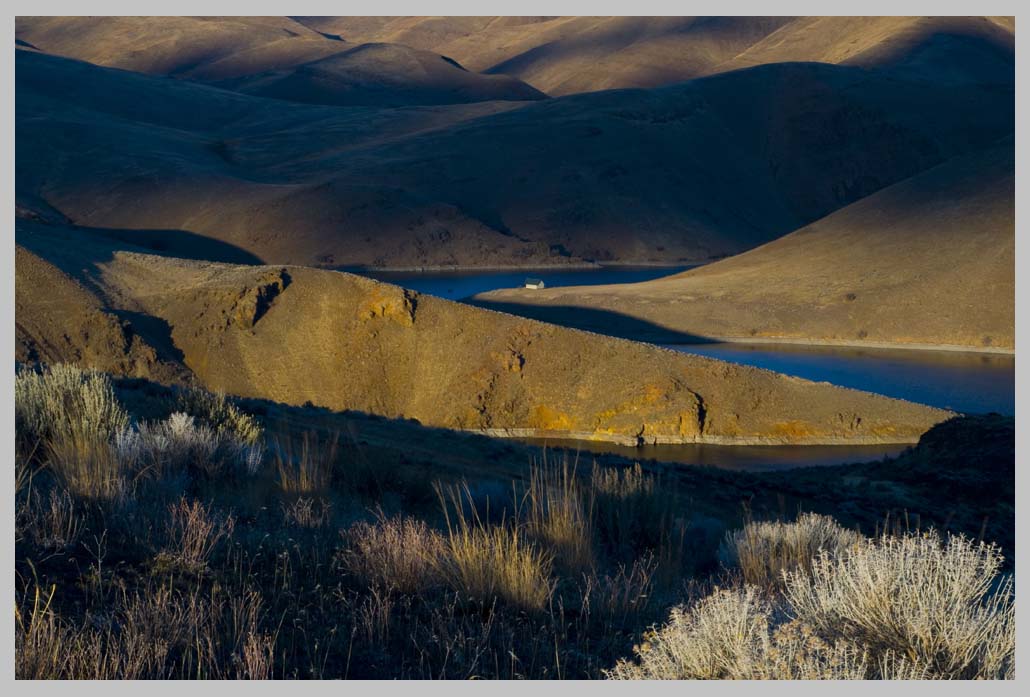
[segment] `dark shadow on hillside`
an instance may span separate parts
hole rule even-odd
[[[62,258],[74,251],[77,260],[86,260],[95,264],[110,260],[115,251],[126,251],[182,259],[248,265],[264,265],[263,259],[234,245],[185,230],[131,229],[118,229],[47,223],[24,217],[16,221],[16,241],[61,267]],[[77,276],[74,270],[77,261],[66,270],[70,275]]]
[[[141,337],[157,351],[159,360],[183,363],[185,359],[185,355],[175,344],[171,334],[171,328],[166,320],[140,312],[134,312],[122,310],[110,310],[113,314],[129,322],[133,331]]]
[[[939,80],[943,82],[974,82],[1012,84],[1015,78],[1014,41],[1009,44],[1002,30],[978,32],[975,28],[958,26],[962,18],[956,18],[956,26],[924,27],[909,45],[899,41],[896,47],[881,52],[867,67],[896,75],[910,78]],[[600,47],[613,52],[632,46],[635,31],[612,32],[603,37],[589,36],[553,41],[536,46],[485,69],[483,73],[518,75],[531,70],[540,63],[557,60],[580,60],[595,55]],[[709,22],[724,22],[731,18],[709,18]],[[685,82],[694,78],[685,75]],[[721,74],[717,69],[712,75]]]
[[[567,305],[535,305],[477,299],[462,301],[475,306],[563,326],[636,341],[667,344],[696,344],[719,343],[718,339],[698,334],[669,329],[645,320],[628,315],[611,311]]]
[[[183,259],[211,261],[245,265],[260,265],[264,263],[260,258],[234,245],[185,230],[170,229],[160,230],[153,229],[129,230],[102,228],[79,228],[101,238],[131,245],[144,252]]]
[[[588,477],[592,467],[623,468],[637,464],[690,496],[689,512],[738,526],[745,513],[758,520],[792,518],[797,512],[810,511],[834,516],[840,522],[872,536],[882,530],[934,528],[1000,544],[1010,569],[1014,558],[1014,507],[1015,419],[995,414],[957,417],[933,427],[913,446],[896,456],[869,462],[801,468],[775,472],[741,471],[537,445],[423,425],[412,419],[392,418],[354,411],[338,411],[310,405],[292,406],[265,399],[242,398],[239,405],[263,419],[268,435],[296,437],[306,431],[339,435],[344,457],[357,459],[386,471],[403,467],[430,481],[454,476],[472,483],[527,478],[532,462],[569,460]],[[171,388],[140,378],[115,378],[118,397],[131,413],[145,419],[165,418]]]

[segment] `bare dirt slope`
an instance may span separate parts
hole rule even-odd
[[[22,221],[18,229],[19,260],[17,294],[19,324],[50,313],[51,294],[44,291],[58,269],[102,301],[106,312],[130,313],[131,330],[152,345],[165,345],[209,388],[297,405],[307,402],[337,410],[350,409],[393,417],[414,418],[428,425],[506,433],[557,433],[628,442],[910,442],[950,413],[865,393],[564,328],[421,295],[359,276],[294,266],[239,266],[185,260],[127,251],[67,227]],[[50,347],[45,357],[92,364],[95,356],[61,348],[62,322],[18,330],[23,354],[44,356],[39,346]],[[127,354],[124,346],[90,345],[92,350],[115,356],[104,366],[115,370]]]
[[[414,17],[297,17],[298,22],[318,30],[335,33],[350,41],[393,41],[445,54],[476,71],[498,72],[516,76],[552,95],[616,88],[661,86],[743,67],[779,62],[812,61],[923,71],[931,53],[935,64],[944,53],[949,55],[949,71],[967,75],[992,70],[1000,63],[1007,63],[1009,73],[1014,49],[1014,25],[1009,18],[957,17]]]
[[[827,342],[949,345],[974,348],[1013,349],[1015,316],[1014,146],[1008,138],[990,150],[951,161],[870,196],[785,237],[735,257],[669,277],[643,283],[609,286],[556,288],[539,291],[504,290],[478,296],[481,305],[610,333],[670,340],[693,336],[750,339],[787,339]]]
[[[360,45],[329,37],[287,18],[261,17],[19,17],[16,22],[16,37],[21,47],[110,67],[206,83],[268,97],[308,103],[338,105],[404,105],[465,103],[489,100],[541,99],[546,95],[509,75],[484,75],[468,71],[452,60],[427,51],[394,44]]]
[[[941,83],[852,67],[793,63],[760,66],[659,89],[604,92],[541,101],[398,108],[331,108],[262,99],[192,83],[149,77],[21,50],[17,52],[17,182],[19,199],[36,199],[83,226],[184,232],[232,246],[260,261],[335,266],[529,266],[583,261],[662,262],[704,261],[755,247],[951,157],[984,147],[1013,131],[1012,84],[979,82]]]

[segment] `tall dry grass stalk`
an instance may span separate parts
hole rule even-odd
[[[52,435],[46,445],[48,467],[71,493],[82,498],[106,501],[122,501],[127,494],[132,474],[111,443],[109,436],[84,422],[65,424],[61,431]]]
[[[30,538],[35,545],[47,551],[61,551],[71,548],[78,541],[84,526],[82,516],[76,507],[74,499],[67,491],[50,489],[45,496],[39,491],[31,490],[18,507],[16,515],[16,529],[20,535]]]
[[[274,461],[280,487],[285,494],[308,496],[323,493],[329,489],[338,458],[338,434],[334,434],[327,440],[321,440],[316,432],[305,432],[297,445],[292,438],[276,439],[274,450]]]
[[[785,573],[799,569],[807,573],[811,570],[814,559],[822,550],[832,557],[865,541],[866,537],[840,526],[833,518],[811,513],[806,513],[799,516],[796,522],[748,522],[743,529],[728,532],[719,551],[720,558],[728,568],[739,569],[745,582],[766,589],[779,589],[783,587]]]
[[[125,680],[140,679],[240,679],[265,679],[273,676],[276,635],[260,631],[261,597],[247,588],[228,600],[224,594],[208,596],[197,589],[185,593],[162,584],[117,596],[110,611],[87,615],[81,623],[74,625],[60,619],[50,606],[53,589],[45,595],[36,587],[34,597],[16,607],[15,642],[17,655],[16,676],[22,679]]]
[[[588,482],[586,487],[577,475],[575,463],[571,464],[566,457],[560,464],[543,462],[531,467],[529,488],[526,493],[523,509],[527,532],[554,552],[556,564],[569,571],[580,571],[594,567],[593,492]]]
[[[484,523],[472,504],[472,495],[468,487],[464,486],[438,486],[437,490],[446,518],[447,532],[444,538],[444,552],[438,559],[436,565],[438,573],[452,588],[480,601],[489,603],[496,599],[527,610],[541,610],[546,608],[554,591],[554,582],[551,576],[553,556],[537,548],[530,542],[523,526],[515,518],[490,527]]]

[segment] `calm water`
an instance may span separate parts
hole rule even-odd
[[[596,269],[562,270],[548,269],[528,269],[513,271],[481,272],[397,272],[357,271],[362,275],[395,284],[433,296],[454,300],[497,289],[523,287],[527,278],[542,279],[547,287],[583,285],[597,285],[641,282],[677,273],[692,267],[688,266],[671,267],[607,267]]]
[[[812,380],[826,382],[967,413],[997,412],[1014,415],[1014,356],[994,354],[761,344],[714,343],[666,346],[671,349],[768,369]],[[905,446],[754,446],[666,445],[635,447],[585,441],[553,439],[525,439],[531,443],[591,453],[613,453],[636,459],[703,465],[742,470],[763,471],[878,460],[901,452]],[[676,273],[688,267],[642,268],[617,267],[585,270],[525,270],[505,272],[443,272],[439,273],[379,272],[366,275],[440,297],[457,300],[490,290],[522,286],[527,277],[543,279],[548,287],[640,282]]]
[[[716,343],[666,346],[675,350],[768,369],[816,381],[822,381],[966,413],[996,412],[1013,416],[1015,404],[1014,377],[1015,359],[1012,355],[905,350]]]
[[[608,443],[570,439],[525,438],[520,441],[550,449],[561,448],[580,454],[582,461],[589,462],[589,455],[610,453],[638,461],[656,460],[660,462],[690,464],[742,471],[776,471],[811,466],[819,466],[876,461],[899,454],[909,445],[888,445],[798,446],[794,445],[774,446],[740,446],[699,444],[627,446]]]

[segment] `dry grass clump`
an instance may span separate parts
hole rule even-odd
[[[191,472],[214,478],[244,470],[254,475],[263,455],[260,430],[253,418],[242,413],[223,396],[207,394],[197,388],[187,392],[193,408],[204,408],[206,422],[197,422],[194,416],[177,411],[166,420],[132,425],[128,414],[118,401],[110,378],[105,374],[61,364],[35,370],[23,369],[16,376],[16,410],[22,462],[27,466],[32,458],[43,462],[73,495],[100,500],[122,500],[138,477],[161,478],[171,474]]]
[[[576,474],[576,468],[566,460],[560,464],[545,464],[534,465],[531,470],[529,487],[525,497],[525,519],[528,533],[553,551],[557,563],[567,570],[584,570],[594,567],[593,497],[591,487],[584,486]]]
[[[639,548],[657,549],[668,542],[667,533],[674,524],[675,502],[669,491],[659,486],[658,477],[643,472],[641,466],[637,464],[630,468],[622,469],[604,468],[595,466],[592,472],[591,484],[595,505],[595,523],[601,543],[614,554],[631,556]]]
[[[273,677],[273,660],[276,636],[260,630],[262,614],[261,596],[248,589],[229,599],[223,593],[208,597],[196,592],[183,593],[162,585],[119,597],[110,612],[87,615],[79,625],[62,620],[52,608],[54,589],[44,594],[36,585],[30,600],[16,605],[15,642],[17,655],[16,676],[20,679],[71,679],[78,680],[211,678],[218,679],[264,679]]]
[[[21,459],[41,458],[58,479],[74,494],[87,498],[103,500],[118,500],[126,494],[128,472],[111,446],[112,437],[128,427],[130,417],[117,400],[109,377],[104,374],[61,364],[43,367],[38,371],[23,368],[16,374],[15,389],[16,426],[21,449],[26,450]]]
[[[774,629],[773,609],[755,587],[718,591],[702,600],[691,609],[675,608],[667,625],[645,636],[643,644],[635,648],[639,661],[619,661],[608,676],[617,679],[857,679],[865,675],[865,659],[863,654],[845,643],[828,644],[794,622]]]
[[[167,543],[160,556],[163,561],[167,561],[192,572],[201,572],[205,570],[212,555],[221,542],[231,537],[235,526],[235,520],[232,515],[222,515],[213,513],[210,506],[204,506],[200,501],[191,501],[183,498],[169,507],[169,519],[166,526],[166,535]]]
[[[30,538],[33,544],[44,550],[51,551],[62,551],[71,548],[79,539],[84,524],[72,496],[65,490],[50,489],[45,497],[41,491],[29,490],[27,494],[19,503],[16,510],[16,531],[19,536]]]
[[[315,432],[305,432],[297,445],[292,438],[275,440],[273,460],[281,490],[286,494],[308,496],[325,492],[329,489],[338,458],[338,436],[335,434],[323,442]]]
[[[997,574],[1003,560],[997,548],[952,535],[943,544],[936,531],[922,534],[879,538],[875,543],[853,546],[835,557],[824,550],[814,560],[810,573],[798,571],[788,573],[786,594],[793,614],[827,637],[847,637],[865,647],[883,661],[896,664],[891,670],[908,670],[948,679],[1006,679],[1014,677],[1015,615],[1012,578],[999,580]]]
[[[301,497],[291,501],[284,501],[279,504],[285,523],[303,528],[317,529],[326,526],[331,520],[333,507],[331,502],[325,498]]]
[[[405,517],[386,518],[380,511],[374,523],[358,522],[344,533],[349,547],[340,555],[343,567],[372,587],[380,587],[405,593],[415,593],[438,584],[440,580],[437,570],[445,550],[444,537],[419,520]]]
[[[131,472],[127,464],[119,455],[108,435],[96,429],[93,424],[85,422],[70,422],[62,427],[59,435],[53,435],[46,445],[47,466],[68,491],[77,496],[87,499],[116,502],[125,500],[130,484]]]
[[[772,522],[750,522],[742,529],[727,533],[719,552],[720,558],[727,567],[741,570],[745,582],[766,589],[782,588],[784,573],[798,569],[807,572],[811,570],[814,559],[821,551],[833,556],[865,542],[865,538],[858,533],[840,526],[833,518],[811,513],[804,513],[794,523]]]
[[[437,489],[446,515],[447,531],[443,541],[443,553],[435,564],[437,571],[447,584],[469,597],[488,603],[498,598],[514,606],[529,610],[541,610],[546,608],[555,588],[551,574],[554,556],[535,547],[530,541],[523,526],[517,520],[505,521],[498,525],[486,525],[472,505],[472,495],[467,486]]]
[[[629,626],[637,619],[649,611],[656,602],[655,585],[655,578],[658,562],[653,555],[646,555],[628,565],[620,565],[613,573],[601,575],[597,574],[584,574],[583,602],[591,621],[603,627],[620,628]]]
[[[680,508],[680,503],[675,486],[670,482],[664,482],[656,475],[645,473],[638,463],[630,468],[617,469],[594,466],[591,477],[591,487],[594,504],[593,522],[599,545],[612,560],[631,565],[641,554],[653,554],[658,564],[656,573],[663,586],[679,584],[691,561],[686,542],[687,520]]]

